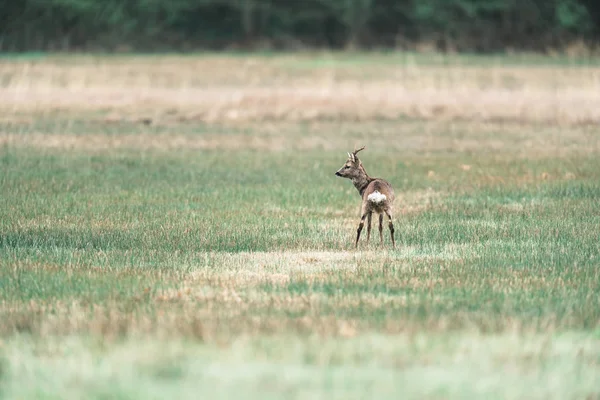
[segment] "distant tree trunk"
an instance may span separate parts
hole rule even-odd
[[[346,0],[343,11],[341,9],[342,19],[348,29],[348,35],[345,48],[349,49],[355,49],[360,47],[362,38],[371,15],[373,4],[373,0]]]
[[[244,35],[244,41],[246,45],[249,45],[255,37],[256,32],[255,21],[255,17],[256,5],[255,0],[239,0],[238,6],[240,7],[241,17],[242,31]]]

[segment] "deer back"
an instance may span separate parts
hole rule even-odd
[[[392,211],[395,195],[394,191],[390,183],[383,179],[375,178],[368,185],[364,191],[362,196],[363,204],[363,213],[368,212],[379,212],[377,213],[386,212],[391,213]]]

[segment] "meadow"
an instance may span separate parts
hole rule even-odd
[[[218,54],[175,55],[6,57],[0,60],[0,394],[5,399],[146,398],[406,398],[425,399],[458,398],[597,399],[600,392],[600,62],[536,56],[487,56],[309,53],[248,55]],[[350,181],[333,176],[354,147],[367,146],[360,156],[369,175],[388,179],[395,188],[396,249],[392,249],[386,228],[382,247],[375,232],[369,245],[364,235],[356,251],[352,246],[359,220],[360,198]]]

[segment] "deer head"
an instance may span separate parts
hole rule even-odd
[[[363,147],[350,153],[346,153],[348,154],[348,158],[344,165],[334,174],[340,177],[352,179],[357,178],[363,174],[364,172],[361,167],[361,162],[356,154],[366,148]]]

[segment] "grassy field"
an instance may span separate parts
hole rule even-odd
[[[243,56],[223,55],[110,57],[70,56],[0,59],[0,396],[7,399],[146,398],[432,398],[598,399],[600,388],[600,63],[562,60],[393,54],[353,55],[309,54],[301,55]],[[391,249],[387,229],[383,249],[376,240],[353,249],[361,199],[350,182],[333,176],[353,147],[366,145],[360,157],[370,175],[388,179],[396,189],[396,250]]]

